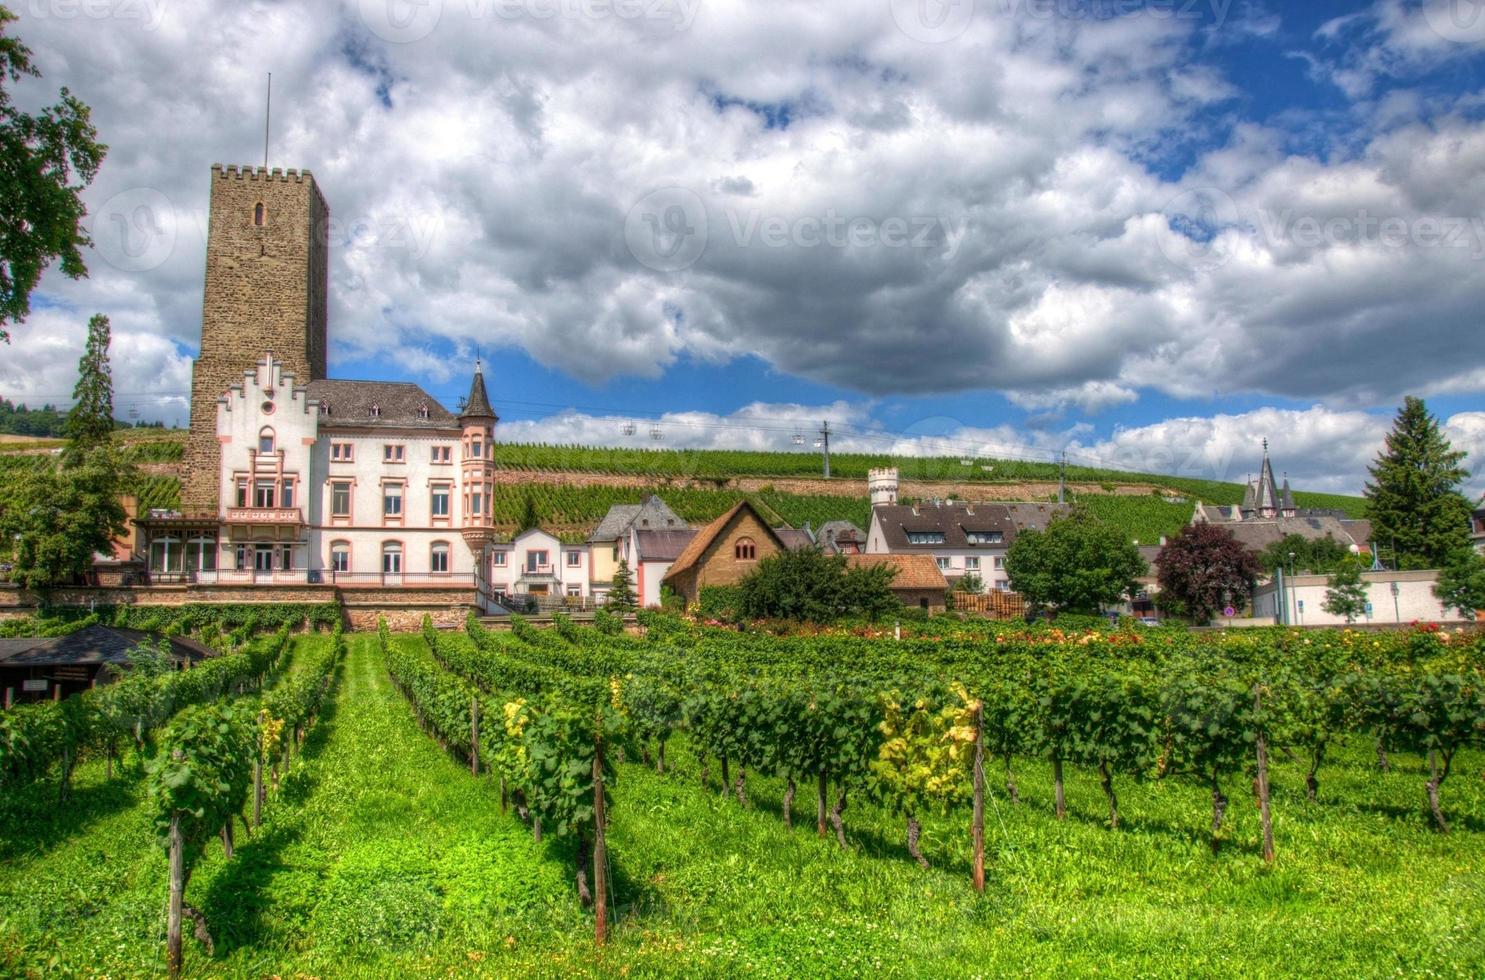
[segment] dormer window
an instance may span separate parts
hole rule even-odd
[[[379,404],[375,403],[370,408],[369,413],[371,418],[381,418],[381,409]]]
[[[328,416],[332,414],[331,404],[327,401],[320,404],[320,410],[321,414]]]
[[[261,201],[255,205],[254,212],[254,225],[257,227],[264,227],[266,219],[266,211],[265,206]]]
[[[429,418],[429,408],[426,403],[419,405],[418,413],[419,418],[425,420]]]

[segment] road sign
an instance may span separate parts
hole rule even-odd
[[[1298,611],[1302,613],[1304,610],[1304,600],[1298,600],[1297,603]]]
[[[1236,612],[1235,608],[1231,606],[1227,606],[1223,612],[1224,616],[1228,618],[1232,618],[1236,616]]]
[[[1371,617],[1373,613],[1373,605],[1371,602],[1367,602],[1365,606],[1365,614],[1369,617]]]

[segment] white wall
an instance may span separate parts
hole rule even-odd
[[[587,544],[562,544],[556,536],[540,529],[531,529],[520,535],[511,543],[494,545],[492,550],[490,582],[492,590],[515,594],[528,592],[528,586],[517,584],[527,565],[528,557],[532,551],[546,551],[547,560],[557,581],[548,594],[554,596],[567,596],[571,588],[576,588],[580,596],[589,595],[589,565],[591,558]],[[505,555],[505,566],[495,565],[495,554]],[[568,555],[578,555],[577,565],[568,565]]]
[[[1364,572],[1362,577],[1372,606],[1370,617],[1364,615],[1355,621],[1359,624],[1386,624],[1419,622],[1455,622],[1466,621],[1457,612],[1444,609],[1442,604],[1433,594],[1437,571],[1389,572]],[[1323,606],[1329,585],[1327,576],[1301,575],[1285,581],[1284,595],[1280,597],[1277,582],[1260,585],[1255,596],[1255,617],[1272,623],[1278,615],[1279,604],[1283,602],[1289,611],[1289,622],[1295,625],[1345,625],[1344,618],[1324,612]],[[1391,588],[1393,581],[1399,586],[1395,603]]]

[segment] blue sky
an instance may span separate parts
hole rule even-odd
[[[64,401],[89,312],[113,316],[120,405],[147,417],[181,418],[199,326],[208,165],[260,156],[263,72],[274,71],[273,164],[312,168],[330,205],[332,375],[417,381],[450,404],[462,393],[478,350],[508,438],[643,444],[657,419],[666,445],[792,447],[791,435],[829,417],[844,448],[1079,459],[1229,479],[1245,477],[1265,436],[1301,486],[1355,492],[1402,395],[1425,394],[1460,447],[1485,455],[1485,357],[1475,339],[1485,291],[1483,13],[1471,0],[1273,3],[1244,0],[950,0],[790,3],[707,0],[351,0],[338,4],[172,5],[117,2],[85,15],[51,5],[23,10],[15,31],[35,49],[46,79],[19,87],[22,104],[40,104],[64,84],[88,101],[111,155],[88,197],[96,232],[86,282],[50,274],[0,373],[0,395],[33,401]]]

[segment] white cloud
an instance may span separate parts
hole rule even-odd
[[[18,86],[18,99],[35,106],[65,83],[90,104],[111,156],[87,198],[99,221],[88,281],[44,280],[52,300],[113,314],[124,332],[195,346],[199,330],[208,164],[260,157],[264,68],[274,69],[273,163],[313,168],[332,207],[332,356],[384,357],[437,379],[436,343],[520,346],[542,363],[594,384],[617,375],[657,378],[684,357],[714,362],[755,354],[782,371],[876,395],[1000,389],[1024,407],[1099,412],[1148,389],[1183,397],[1255,392],[1360,407],[1394,402],[1407,390],[1485,390],[1485,351],[1472,341],[1485,295],[1485,227],[1465,222],[1457,239],[1435,227],[1485,213],[1485,135],[1469,114],[1401,95],[1369,109],[1377,122],[1295,155],[1279,130],[1217,118],[1237,83],[1202,61],[1203,45],[1278,33],[1274,14],[1254,4],[1223,28],[1174,17],[1134,16],[1107,20],[975,15],[953,41],[921,44],[893,21],[892,4],[727,2],[642,4],[473,2],[221,3],[147,5],[148,18],[61,18],[59,4],[24,10],[15,31],[34,47],[47,79]],[[1324,37],[1364,53],[1383,43],[1419,56],[1375,53],[1339,67],[1368,79],[1415,70],[1439,40],[1420,13],[1386,0],[1367,19],[1330,26]],[[674,218],[631,210],[653,189],[675,185],[695,194],[707,242],[693,266],[664,274],[635,259],[625,227]],[[36,376],[62,378],[76,358],[41,336],[50,321],[41,316],[13,331]],[[1204,228],[1201,215],[1176,226],[1214,244],[1210,254],[1170,227],[1179,203],[1203,188],[1229,203],[1232,220]],[[1212,141],[1179,183],[1156,177],[1148,163],[1180,152],[1194,131]],[[1401,223],[1397,245],[1365,231],[1369,220]],[[416,16],[394,31],[385,13]]]

